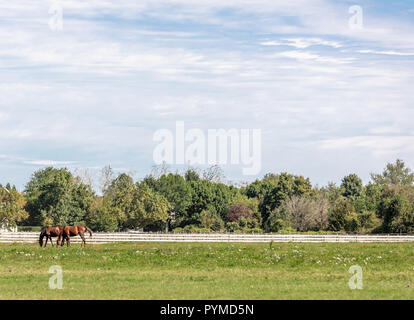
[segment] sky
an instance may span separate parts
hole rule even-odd
[[[110,165],[117,172],[130,172],[137,181],[147,175],[154,165],[153,152],[158,143],[152,138],[157,130],[167,129],[174,132],[177,121],[183,121],[186,129],[261,129],[261,171],[254,175],[244,175],[240,165],[223,165],[226,179],[235,183],[252,181],[269,172],[288,172],[309,177],[313,183],[322,186],[331,181],[339,183],[346,174],[357,173],[367,184],[371,172],[381,172],[387,163],[402,158],[410,168],[414,168],[414,36],[414,1],[240,0],[170,0],[113,1],[103,0],[65,0],[47,1],[25,0],[0,0],[0,183],[12,183],[22,190],[33,172],[47,166],[66,167],[72,170],[87,170],[95,179],[103,166]],[[172,165],[171,170],[183,168]],[[63,17],[59,25],[59,11]]]

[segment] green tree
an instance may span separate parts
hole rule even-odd
[[[289,217],[289,213],[283,208],[275,208],[270,214],[268,218],[264,223],[264,228],[266,232],[278,232],[282,230],[285,230],[290,228]]]
[[[277,184],[277,180],[275,179],[265,178],[262,180],[257,180],[250,184],[245,188],[244,193],[247,197],[252,198],[256,198],[260,201],[262,201],[266,194],[272,190]]]
[[[127,222],[130,211],[132,207],[132,203],[134,196],[135,189],[135,185],[133,179],[129,175],[125,173],[121,173],[114,179],[105,192],[104,197],[108,197],[110,204],[112,208],[111,212],[115,215],[118,222],[118,226],[121,230],[127,228]]]
[[[97,197],[91,207],[85,218],[85,221],[89,227],[98,232],[113,232],[118,230],[118,222],[116,213],[111,205],[111,203],[108,197]]]
[[[335,203],[331,209],[328,218],[330,230],[337,231],[356,232],[359,226],[358,223],[358,216],[353,206],[348,199],[344,198],[339,198]]]
[[[205,180],[200,180],[198,181],[191,181],[192,195],[192,203],[188,210],[189,219],[195,221],[192,223],[197,223],[199,220],[199,215],[203,210],[207,210],[213,207],[216,213],[224,220],[226,216],[232,200],[237,193],[237,189],[221,183],[216,183]]]
[[[188,211],[192,203],[193,191],[191,187],[191,183],[186,181],[182,176],[178,174],[171,174],[159,176],[161,177],[157,179],[150,176],[145,178],[144,182],[149,186],[157,193],[165,197],[168,201],[170,205],[169,210],[175,213],[176,220],[175,224],[180,224],[184,221],[191,220],[191,216],[189,216]]]
[[[277,208],[288,198],[295,195],[300,196],[311,196],[312,192],[312,186],[309,179],[302,176],[297,176],[286,173],[282,173],[278,176],[276,185],[266,193],[262,201],[259,206],[262,216],[263,222],[265,222],[271,212]]]
[[[414,186],[414,174],[410,168],[405,167],[404,161],[397,159],[395,163],[396,164],[388,163],[385,169],[382,174],[371,174],[371,178],[373,182],[382,186],[394,186],[398,185],[403,186]]]
[[[7,228],[10,227],[16,227],[17,223],[27,218],[28,214],[25,210],[26,201],[24,197],[17,191],[15,187],[10,187],[10,185],[3,187],[0,183],[0,228],[3,227]]]
[[[401,194],[398,194],[389,201],[385,207],[383,226],[383,230],[386,232],[399,233],[409,233],[414,232],[414,213],[413,206],[410,202],[407,197]]]
[[[342,190],[342,195],[347,198],[355,199],[361,197],[363,193],[363,184],[361,179],[355,174],[350,174],[342,179],[342,182],[341,187],[343,191]]]
[[[65,168],[61,169],[57,169],[51,167],[36,171],[26,187],[27,203],[27,211],[29,212],[31,220],[37,224],[48,225],[69,225],[82,223],[93,201],[94,194],[90,186],[84,184],[78,179],[74,179],[73,175]]]
[[[373,211],[377,211],[379,205],[381,200],[381,196],[383,191],[383,189],[379,184],[375,184],[370,182],[365,188],[365,200],[366,210]]]
[[[224,228],[224,223],[220,216],[217,214],[213,208],[212,208],[208,210],[203,210],[200,214],[200,226],[203,228],[207,228],[213,231],[222,231]]]
[[[379,219],[374,211],[365,210],[357,213],[358,219],[359,231],[366,233],[369,232],[377,231],[377,230],[381,225],[381,219]]]
[[[196,181],[200,180],[200,176],[198,172],[194,169],[191,169],[191,168],[187,170],[186,171],[184,175],[186,181]]]
[[[342,188],[337,186],[334,182],[329,182],[327,186],[323,187],[319,190],[321,192],[328,198],[330,203],[333,204],[338,198],[342,197],[343,190]]]
[[[155,193],[150,189],[146,183],[140,183],[136,185],[130,210],[128,211],[126,225],[130,228],[138,228],[136,227],[144,228],[149,225],[159,223],[165,223],[169,217],[168,213],[170,205],[167,199],[161,195]]]

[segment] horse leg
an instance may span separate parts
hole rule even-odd
[[[80,233],[79,234],[82,239],[81,248],[83,243],[84,246],[86,246],[86,241],[85,240],[84,233],[82,232]]]
[[[53,249],[53,240],[51,236],[50,235],[50,241]]]

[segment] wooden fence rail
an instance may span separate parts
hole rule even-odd
[[[414,242],[414,235],[318,235],[296,234],[236,234],[232,233],[222,234],[185,234],[163,233],[148,233],[126,232],[118,233],[93,233],[92,239],[87,233],[86,238],[87,243],[101,243],[124,242],[268,242],[272,241],[277,242],[364,242]],[[39,232],[5,232],[0,234],[0,243],[38,243]],[[71,243],[80,243],[80,237],[75,237],[71,238]]]

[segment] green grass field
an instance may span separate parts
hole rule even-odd
[[[76,243],[70,248],[42,248],[34,244],[0,244],[0,299],[207,299],[414,299],[414,243],[376,243],[372,244],[350,243],[341,244],[327,243],[320,244],[288,243],[123,243],[90,245],[83,249]],[[363,290],[349,290],[348,281],[352,275],[348,272],[351,265],[360,265],[363,270]],[[63,268],[63,290],[49,290],[49,269],[54,264]]]

